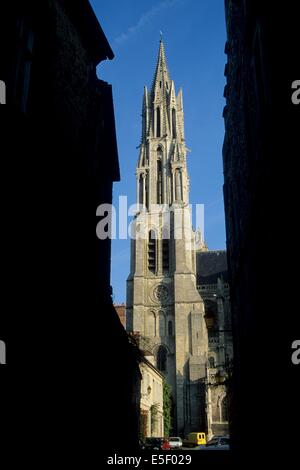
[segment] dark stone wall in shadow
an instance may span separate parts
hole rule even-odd
[[[297,204],[294,192],[298,186],[298,174],[296,164],[299,147],[298,133],[300,107],[293,105],[291,84],[299,75],[299,65],[295,59],[298,13],[296,2],[269,4],[257,1],[229,1],[225,1],[228,40],[224,49],[229,59],[224,71],[228,80],[224,92],[227,103],[224,109],[225,135],[223,150],[224,178],[224,194],[226,221],[228,265],[233,323],[234,355],[234,372],[230,396],[231,410],[231,429],[234,448],[246,453],[253,436],[258,434],[265,448],[273,448],[273,430],[280,429],[284,442],[296,433],[299,417],[299,406],[297,378],[298,371],[291,361],[291,345],[299,331],[299,317],[294,295],[287,294],[284,285],[289,284],[288,291],[294,292],[297,282],[291,270],[298,265],[297,235],[294,226]],[[257,458],[258,450],[250,453],[252,458]],[[289,449],[287,456],[292,456]]]
[[[7,343],[7,373],[11,380],[3,387],[4,395],[14,400],[15,406],[7,411],[11,421],[17,420],[24,436],[27,422],[31,422],[36,446],[42,439],[56,448],[66,435],[83,443],[87,441],[92,455],[98,450],[108,452],[115,448],[135,449],[138,445],[140,376],[137,357],[112,305],[110,281],[110,240],[99,240],[96,236],[96,208],[102,203],[112,203],[112,182],[120,180],[111,86],[96,77],[96,65],[102,60],[114,57],[109,45],[87,1],[50,0],[41,2],[23,1],[5,2],[1,14],[1,50],[0,79],[5,81],[7,89],[7,105],[0,106],[1,126],[1,194],[3,223],[1,251],[3,259],[4,287],[0,335]],[[116,428],[123,439],[114,439]],[[55,433],[49,432],[54,425]]]

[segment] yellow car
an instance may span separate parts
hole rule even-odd
[[[201,445],[206,445],[206,437],[205,433],[201,432],[192,432],[188,434],[188,440],[189,444],[196,446]]]

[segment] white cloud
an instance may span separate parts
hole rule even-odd
[[[170,8],[181,2],[183,0],[163,0],[162,2],[154,6],[150,9],[143,13],[138,20],[136,24],[129,27],[126,32],[124,32],[114,39],[115,44],[122,44],[127,40],[145,25],[150,22],[150,20],[156,17],[162,11],[168,8]]]

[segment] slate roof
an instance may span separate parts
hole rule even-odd
[[[217,251],[198,252],[196,253],[197,275],[197,284],[217,284],[217,278],[223,278],[224,282],[228,282],[227,261],[227,256],[225,250],[215,250]]]

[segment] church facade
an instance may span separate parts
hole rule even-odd
[[[217,267],[221,274],[214,272],[215,290],[211,287],[209,296],[201,294],[205,283],[200,284],[210,270],[216,271],[206,259],[206,268],[201,270],[200,258],[207,257],[207,249],[204,243],[197,243],[197,235],[192,227],[189,200],[189,177],[187,169],[187,150],[184,134],[184,120],[182,90],[176,95],[174,82],[170,77],[167,66],[164,45],[161,39],[153,83],[150,92],[145,86],[143,101],[142,124],[142,135],[136,172],[137,190],[137,211],[134,222],[131,244],[131,260],[130,273],[127,280],[126,330],[139,334],[142,349],[155,357],[156,365],[172,388],[174,407],[173,432],[184,437],[190,432],[210,429],[213,418],[213,409],[215,400],[209,392],[213,382],[208,378],[210,365],[215,367],[218,360],[215,344],[210,346],[210,333],[205,320],[206,302],[213,302],[216,307],[213,312],[215,327],[219,324],[217,292],[224,283],[223,268]]]

